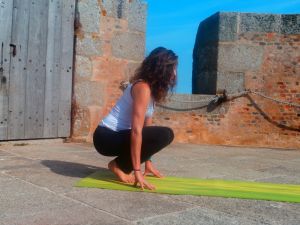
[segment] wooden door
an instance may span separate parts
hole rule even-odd
[[[8,31],[11,30],[10,40],[5,42],[4,45],[8,46],[9,64],[6,74],[7,80],[6,84],[7,94],[5,95],[1,94],[3,101],[7,98],[7,107],[3,104],[1,117],[8,110],[6,114],[7,120],[6,128],[2,126],[1,140],[65,137],[70,136],[71,98],[72,86],[74,23],[75,0],[4,0],[4,2],[13,2],[11,14],[9,11],[9,7],[1,12],[11,16],[12,21],[4,20],[0,22],[0,27],[5,26]]]
[[[4,140],[8,139],[7,131],[8,129],[8,103],[9,89],[8,91],[9,83],[10,58],[10,46],[9,46],[11,39],[12,20],[13,4],[13,0],[1,0],[0,3],[0,140]]]

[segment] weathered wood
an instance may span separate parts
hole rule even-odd
[[[8,139],[22,139],[25,137],[24,112],[26,100],[25,98],[26,94],[26,87],[27,65],[27,54],[28,50],[27,46],[28,42],[28,28],[31,0],[14,0],[13,20],[12,27],[12,38],[11,43],[16,45],[16,57],[11,56],[10,78],[9,97],[9,116]]]
[[[73,57],[73,51],[74,29],[74,24],[75,4],[75,0],[63,0],[62,21],[62,50],[61,57],[62,55],[61,68],[60,91],[59,112],[58,135],[60,137],[66,137],[70,135],[71,106],[72,84]]]
[[[0,3],[0,140],[7,140],[8,116],[8,98],[9,78],[10,56],[10,48],[9,46],[11,39],[12,16],[13,4],[12,0],[1,0]]]
[[[25,108],[26,112],[25,123],[25,138],[31,139],[32,138],[42,138],[43,136],[44,109],[45,99],[46,66],[47,44],[48,15],[48,8],[49,0],[31,0],[30,16],[29,21],[29,28],[28,51],[28,59],[27,61],[28,65],[28,69],[26,85],[26,103]]]
[[[59,0],[49,1],[49,11],[48,28],[47,49],[46,72],[45,102],[44,119],[44,137],[57,137],[58,133],[58,120],[60,85],[61,55],[62,19],[62,5],[63,1]]]
[[[74,24],[75,0],[0,0],[0,67],[1,65],[1,44],[4,43],[4,75],[6,78],[6,84],[0,84],[0,140],[45,138],[58,137],[66,137],[70,135],[73,56]],[[10,53],[10,44],[16,45],[16,55],[14,58]]]

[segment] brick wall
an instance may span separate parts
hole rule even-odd
[[[146,4],[138,0],[78,0],[77,7],[77,22],[75,50],[75,68],[72,107],[72,141],[86,141],[91,142],[93,132],[103,116],[108,112],[122,93],[119,88],[119,84],[121,80],[127,80],[144,57],[145,41]]]
[[[213,96],[200,94],[213,94],[219,89],[226,89],[229,94],[237,93],[246,89],[250,89],[276,99],[300,104],[300,15],[277,15],[261,14],[217,13],[200,24],[194,51],[194,71],[193,78],[194,84],[193,91],[200,93],[192,96],[184,95],[174,95],[168,105],[177,108],[194,108],[203,105],[198,103],[179,103],[175,101],[201,101]],[[159,110],[155,117],[155,123],[170,126],[175,130],[177,142],[184,142],[229,145],[292,148],[300,148],[300,108],[282,105],[250,93],[250,96],[238,98],[230,102],[225,103],[212,112],[206,112],[206,107],[190,112],[181,112],[169,110]]]

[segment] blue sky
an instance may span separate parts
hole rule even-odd
[[[191,83],[192,77],[192,52],[199,23],[206,18],[219,11],[230,12],[244,12],[267,13],[300,13],[300,0],[217,0],[145,0],[148,4],[147,28],[146,39],[146,54],[156,47],[161,46],[171,49],[179,55],[178,80],[178,84],[175,90],[178,93],[191,93],[192,87]]]

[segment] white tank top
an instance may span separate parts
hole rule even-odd
[[[131,129],[131,125],[132,121],[131,122],[133,104],[133,100],[131,94],[131,90],[132,84],[129,84],[127,88],[125,89],[123,94],[116,104],[112,109],[108,115],[99,123],[99,126],[103,126],[109,128],[114,131],[118,131],[122,130]],[[148,106],[145,117],[150,117],[153,115],[154,109],[154,102],[152,98],[151,99]]]

